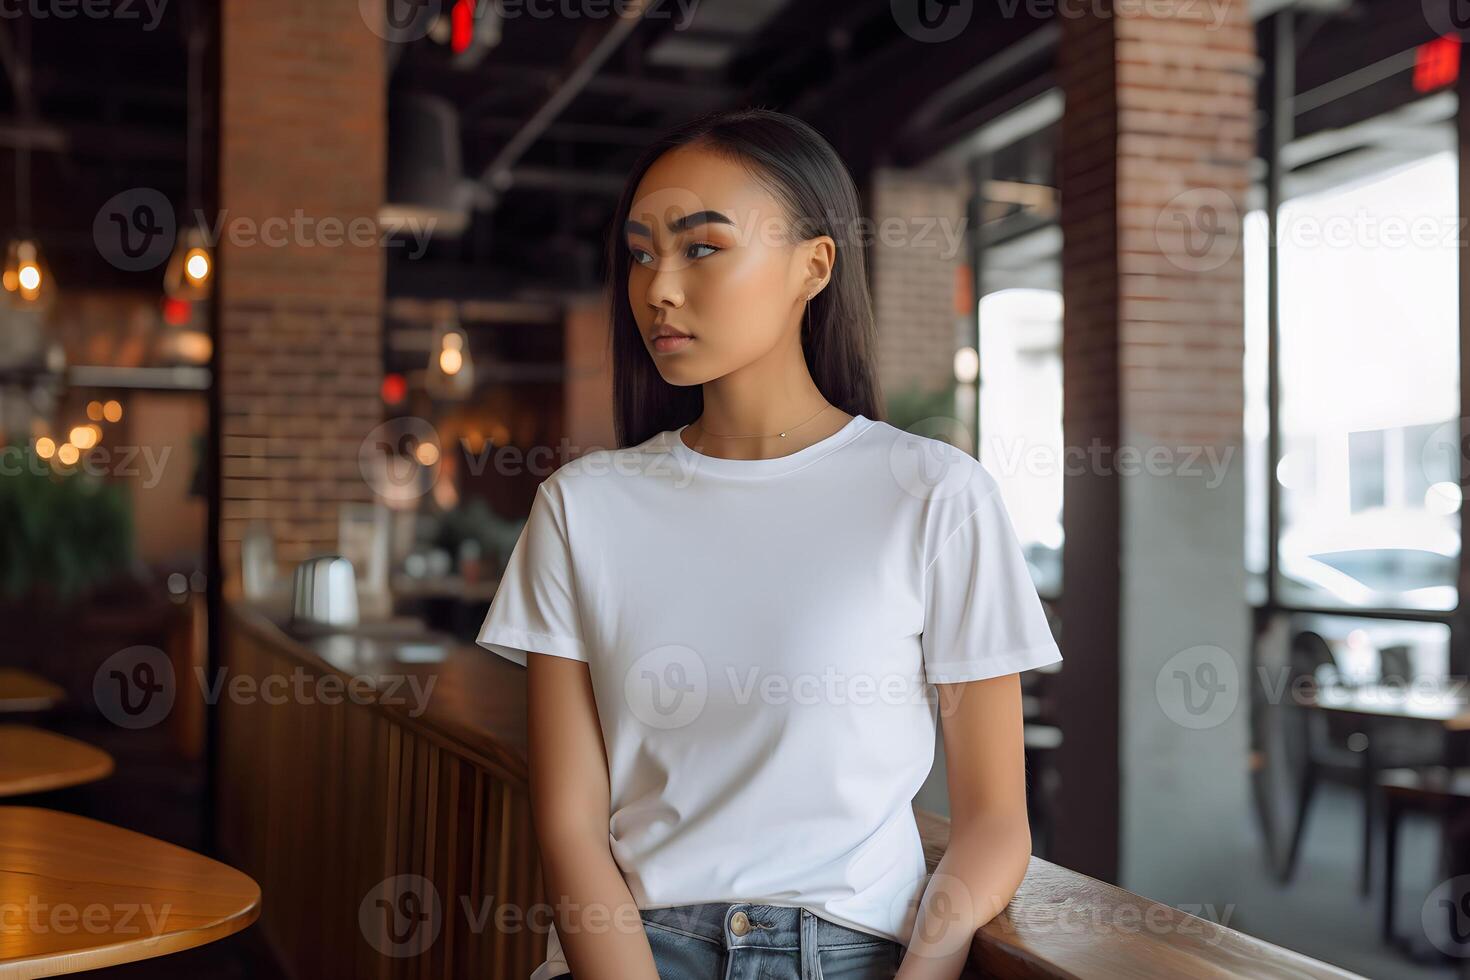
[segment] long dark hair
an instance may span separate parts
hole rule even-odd
[[[646,171],[668,150],[695,143],[745,163],[785,209],[798,242],[829,234],[838,245],[830,282],[810,303],[810,316],[801,340],[808,369],[823,397],[840,410],[877,420],[884,417],[873,364],[875,330],[862,237],[855,234],[860,218],[859,197],[851,175],[831,145],[808,124],[792,116],[758,107],[708,113],[666,133],[646,150],[631,170],[609,233],[607,252],[613,374],[615,435],[619,447],[635,446],[661,431],[692,422],[703,409],[703,391],[699,385],[677,386],[662,380],[638,331],[630,304],[627,277],[631,258],[623,232],[635,192]]]

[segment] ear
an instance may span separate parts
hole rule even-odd
[[[804,242],[803,246],[806,251],[804,271],[805,298],[814,298],[830,281],[836,258],[836,250],[835,241],[829,236],[822,235]]]

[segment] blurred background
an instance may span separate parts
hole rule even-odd
[[[1461,43],[1470,21],[1460,0],[309,0],[26,0],[0,11],[0,446],[0,803],[72,814],[215,857],[262,885],[260,921],[217,942],[97,975],[297,977],[340,942],[365,976],[384,949],[352,931],[367,885],[409,865],[427,879],[528,843],[515,677],[471,645],[540,480],[581,453],[613,445],[603,243],[631,161],[663,129],[707,110],[758,104],[804,118],[838,148],[862,191],[887,421],[971,451],[996,475],[1066,661],[1024,676],[1028,778],[1038,857],[1366,977],[1452,977],[1470,958],[1469,815],[1470,626],[1461,610],[1465,249]],[[327,707],[319,685],[278,705],[222,681],[371,676],[374,698]],[[516,976],[517,946],[482,964],[460,934],[433,946],[445,975]],[[433,677],[425,703],[383,708],[388,681]],[[943,751],[917,805],[945,815]],[[383,838],[396,845],[366,872],[336,864]],[[435,837],[457,807],[493,831]],[[306,878],[330,879],[344,898],[331,914]],[[340,855],[323,843],[360,819]]]

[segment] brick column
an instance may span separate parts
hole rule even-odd
[[[1058,71],[1066,98],[1058,162],[1063,236],[1065,442],[1071,453],[1102,447],[1099,456],[1081,456],[1065,477],[1063,623],[1064,665],[1059,694],[1065,727],[1053,860],[1167,903],[1213,901],[1199,891],[1206,863],[1219,860],[1225,841],[1211,833],[1223,827],[1248,839],[1251,826],[1247,773],[1247,620],[1243,566],[1242,408],[1243,289],[1239,226],[1254,138],[1253,32],[1245,4],[1102,5],[1063,19]]]
[[[385,43],[363,20],[358,0],[223,0],[221,32],[220,207],[229,227],[219,245],[219,338],[221,425],[221,558],[227,581],[238,580],[240,535],[251,518],[269,521],[283,573],[311,554],[336,549],[338,504],[373,499],[358,465],[358,446],[383,416],[379,396],[385,260],[373,234],[362,234],[366,218],[376,222],[385,184]]]
[[[956,270],[968,262],[962,239],[950,241],[963,231],[968,188],[961,182],[938,175],[879,168],[873,175],[871,189],[872,244],[869,253],[875,310],[879,379],[886,398],[894,398],[912,387],[927,392],[947,387],[953,380],[953,361],[958,345],[955,305]]]

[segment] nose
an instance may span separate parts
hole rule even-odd
[[[655,265],[652,276],[648,283],[646,297],[649,306],[655,309],[665,307],[676,308],[683,305],[684,293],[676,270],[664,268]]]

